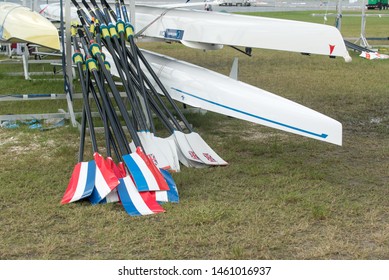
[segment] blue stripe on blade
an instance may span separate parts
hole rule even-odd
[[[123,160],[128,168],[131,174],[138,191],[149,191],[149,188],[146,180],[141,170],[137,164],[134,160],[131,155],[123,155]]]
[[[137,209],[134,204],[130,196],[124,181],[123,179],[119,179],[120,183],[117,188],[120,199],[121,202],[127,213],[131,216],[140,216],[141,214]]]

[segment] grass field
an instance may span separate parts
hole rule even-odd
[[[91,206],[87,201],[61,206],[60,202],[77,159],[79,132],[68,124],[64,127],[44,132],[23,127],[16,129],[0,129],[0,259],[389,259],[389,89],[388,84],[389,62],[384,60],[369,61],[358,57],[358,53],[350,52],[354,62],[346,63],[341,58],[331,59],[321,56],[302,56],[298,54],[254,49],[252,57],[247,57],[227,47],[218,52],[205,52],[188,48],[175,44],[142,44],[142,46],[228,75],[234,55],[240,58],[240,80],[302,104],[338,120],[343,124],[343,146],[336,146],[282,132],[209,112],[205,115],[187,114],[188,119],[202,136],[230,165],[222,168],[192,169],[182,167],[182,172],[173,174],[180,194],[180,204],[165,204],[166,213],[151,216],[135,218],[128,216],[119,204]],[[0,94],[57,92],[62,94],[62,81],[25,80],[21,77],[9,77],[6,73],[11,69],[0,64]],[[0,102],[0,114],[56,112],[58,108],[66,108],[65,101],[20,101],[16,102]],[[386,36],[389,18],[381,17],[380,23],[369,27],[368,36]],[[311,12],[291,12],[282,14],[268,13],[264,15],[311,21],[318,19],[310,16]],[[350,37],[359,36],[356,27],[359,19],[351,17],[343,20],[344,35]],[[80,110],[80,103],[75,103],[76,110]]]

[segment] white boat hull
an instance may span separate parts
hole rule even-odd
[[[31,43],[47,47],[53,49],[59,50],[60,48],[58,32],[55,26],[48,20],[39,14],[25,7],[13,3],[9,3],[0,3],[0,41],[3,41],[13,43]]]
[[[136,10],[136,32],[143,36],[173,41],[178,41],[189,46],[195,46],[199,43],[202,48],[207,44],[211,47],[214,46],[227,45],[278,50],[343,57],[347,61],[351,61],[342,36],[337,28],[327,25],[279,19],[223,13],[184,9],[167,9],[137,5]]]
[[[327,116],[289,100],[269,92],[201,67],[165,56],[143,50],[142,52],[153,68],[173,99],[189,105],[244,120],[315,139],[339,145],[342,145],[342,125],[337,121]]]

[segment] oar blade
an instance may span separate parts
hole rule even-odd
[[[208,165],[228,165],[228,163],[221,158],[203,139],[199,134],[195,132],[192,132],[188,134],[185,134],[185,136],[193,150],[204,163]]]
[[[154,198],[151,192],[139,192],[137,188],[132,180],[130,176],[126,176],[120,179],[120,183],[117,189],[118,189],[119,196],[122,204],[127,213],[132,216],[138,216],[149,215],[157,213],[164,212],[164,209],[157,203],[155,199],[155,193]]]
[[[163,175],[167,183],[168,183],[169,189],[168,191],[162,191],[156,192],[156,200],[159,202],[167,202],[178,203],[179,201],[179,196],[177,187],[170,173],[166,170],[160,170]]]
[[[171,168],[169,160],[159,147],[155,140],[153,136],[150,132],[144,132],[146,131],[142,132],[138,132],[138,135],[142,144],[144,151],[153,161],[155,165],[159,168],[165,169],[169,169]]]
[[[165,155],[169,162],[170,168],[169,170],[176,172],[180,172],[180,166],[178,154],[176,146],[174,142],[174,140],[167,138],[162,138],[154,136],[153,137],[154,141],[156,144]]]
[[[128,154],[123,156],[123,160],[127,167],[132,177],[137,188],[139,192],[146,191],[152,191],[159,190],[158,184],[154,176],[151,171],[148,167],[143,159],[135,152],[134,153]]]
[[[158,185],[159,190],[163,191],[168,190],[169,190],[169,187],[167,183],[162,174],[151,158],[146,155],[143,151],[141,147],[137,147],[136,152],[136,153],[139,157],[143,159],[149,169],[154,177],[154,178]]]
[[[72,175],[66,190],[60,204],[72,203],[71,202],[77,201],[90,196],[94,188],[95,178],[95,161],[90,161],[88,162],[80,162],[75,165]]]
[[[178,131],[174,131],[172,138],[175,141],[177,149],[179,159],[181,163],[188,167],[193,167],[200,168],[205,167],[204,163],[200,160],[199,156],[194,152],[192,148],[189,144],[183,132]]]
[[[115,188],[103,199],[98,203],[100,204],[113,203],[120,202],[120,197],[119,199],[117,188]],[[122,178],[123,176],[123,174],[119,167],[117,166],[111,157],[107,157],[105,160],[105,161],[107,165],[113,172],[117,178]]]
[[[102,200],[114,189],[119,185],[119,181],[117,177],[111,168],[107,164],[104,158],[98,153],[94,153],[94,159],[96,164],[95,185],[94,189],[89,199],[92,204],[97,204]]]

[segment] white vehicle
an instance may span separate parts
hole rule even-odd
[[[219,2],[219,6],[251,6],[251,1],[247,0],[220,0],[222,1],[217,1]]]

